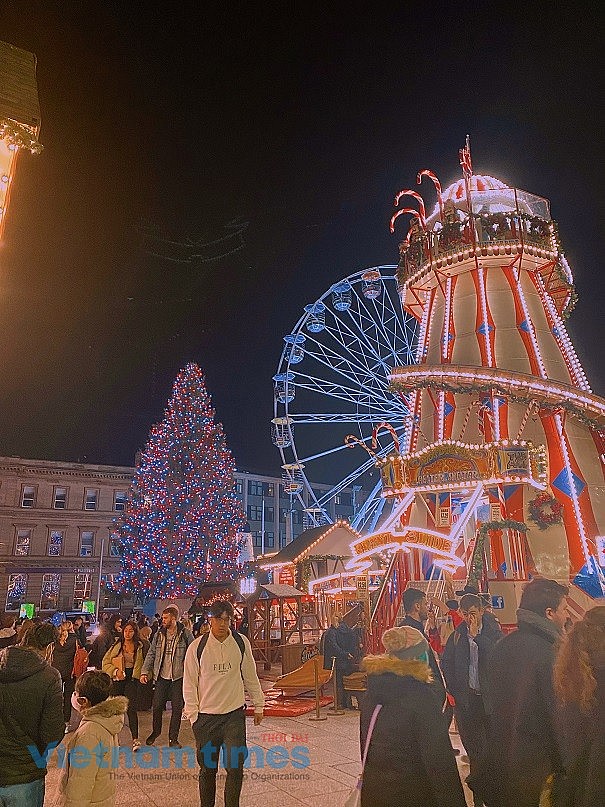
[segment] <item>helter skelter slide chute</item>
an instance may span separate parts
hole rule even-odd
[[[394,620],[405,584],[450,572],[457,580],[471,580],[493,596],[502,623],[513,623],[522,584],[536,574],[571,583],[570,607],[578,614],[605,595],[605,498],[603,468],[605,445],[605,399],[593,394],[564,324],[575,303],[573,276],[561,246],[548,201],[487,176],[473,175],[468,139],[459,156],[463,177],[443,191],[433,171],[418,172],[432,180],[439,197],[434,212],[426,217],[423,203],[411,221],[410,231],[401,245],[397,276],[403,309],[418,321],[417,363],[389,370],[391,390],[399,393],[409,413],[399,451],[379,452],[375,458],[382,477],[382,496],[395,505],[374,531],[354,542],[351,569],[369,567],[376,555],[391,552],[391,565],[372,618],[375,637]],[[417,196],[405,190],[396,196],[396,206],[403,196]],[[398,210],[390,221],[392,230],[400,214]]]

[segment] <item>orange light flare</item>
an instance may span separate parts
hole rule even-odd
[[[0,239],[2,239],[10,197],[10,193],[18,151],[18,146],[11,144],[7,138],[0,140]]]

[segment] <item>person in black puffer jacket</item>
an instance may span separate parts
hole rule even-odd
[[[49,662],[59,671],[61,677],[63,689],[63,708],[65,727],[66,734],[70,724],[72,707],[71,698],[74,691],[75,679],[73,673],[74,659],[78,644],[75,634],[70,630],[74,627],[71,622],[63,622],[59,629],[59,639],[53,644]]]
[[[361,666],[368,674],[367,690],[361,705],[360,735],[362,755],[371,718],[377,704],[382,704],[370,742],[361,791],[361,807],[466,807],[465,798],[447,728],[438,702],[431,688],[432,675],[428,662],[428,642],[419,631],[408,626],[388,629],[381,638],[389,655],[364,657]]]
[[[0,651],[0,786],[9,803],[26,804],[30,807],[42,807],[44,800],[44,780],[47,772],[45,754],[49,745],[56,746],[64,736],[61,682],[59,674],[43,658],[45,650],[56,639],[57,633],[55,627],[47,623],[32,627],[25,637],[26,644],[22,646],[11,646]]]

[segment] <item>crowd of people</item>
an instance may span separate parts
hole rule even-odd
[[[362,807],[464,807],[466,803],[449,734],[452,707],[470,768],[467,784],[472,789],[475,807],[603,807],[605,800],[605,606],[596,606],[572,626],[567,609],[567,588],[552,580],[536,579],[525,585],[517,614],[518,629],[504,635],[487,602],[477,593],[465,592],[458,602],[448,601],[449,616],[456,623],[445,642],[428,610],[424,592],[409,588],[404,595],[405,620],[383,634],[384,655],[364,657],[361,665],[368,677],[366,696],[361,700],[361,749],[365,748],[372,716],[378,704],[382,705],[370,737],[361,793]]]
[[[361,792],[362,807],[466,807],[451,731],[453,714],[469,765],[468,781],[476,807],[603,807],[605,803],[605,606],[596,606],[572,626],[567,609],[567,588],[552,580],[536,579],[524,586],[517,615],[518,629],[504,635],[486,600],[471,589],[448,601],[445,632],[423,592],[410,587],[403,595],[405,617],[383,634],[384,655],[363,656],[363,634],[335,616],[321,641],[325,666],[334,668],[340,707],[353,709],[344,678],[357,667],[367,674],[366,692],[359,697],[361,749],[367,749]],[[89,764],[62,766],[56,806],[114,805],[116,781],[111,775],[112,750],[126,722],[131,732],[133,754],[140,750],[138,713],[148,690],[153,728],[144,745],[153,745],[161,734],[166,701],[172,703],[167,745],[178,749],[182,714],[192,725],[197,750],[200,803],[205,807],[215,804],[217,765],[211,754],[223,746],[226,752],[225,805],[238,807],[246,757],[245,690],[253,701],[255,725],[262,721],[264,700],[248,636],[234,629],[234,609],[228,601],[214,602],[206,618],[193,624],[172,605],[151,620],[132,613],[128,620],[115,613],[102,622],[94,638],[89,639],[83,619],[66,620],[58,627],[34,618],[19,625],[11,615],[0,614],[0,805],[43,807],[47,756],[63,739],[67,753],[89,749]]]
[[[193,726],[200,769],[199,785],[201,804],[215,804],[217,766],[209,765],[205,748],[209,743],[218,750],[224,744],[238,749],[238,759],[227,768],[225,805],[238,806],[245,758],[245,686],[255,705],[255,725],[262,720],[264,700],[249,639],[232,628],[235,614],[229,601],[214,603],[207,616],[194,623],[171,604],[150,621],[143,615],[132,613],[127,621],[117,612],[101,620],[91,641],[83,618],[63,621],[58,628],[37,618],[17,621],[13,615],[0,613],[0,806],[5,807],[43,807],[48,755],[64,739],[66,764],[62,767],[55,807],[113,807],[116,797],[116,782],[112,774],[117,737],[127,721],[132,738],[132,753],[140,750],[138,711],[145,708],[151,691],[152,733],[145,739],[145,747],[152,746],[162,733],[163,713],[171,701],[168,748],[180,748],[179,735],[183,710]],[[86,764],[71,764],[72,757],[79,759],[87,752]]]

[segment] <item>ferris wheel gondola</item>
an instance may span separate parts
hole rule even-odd
[[[274,381],[274,417],[272,421],[272,440],[281,453],[285,492],[298,499],[307,513],[309,523],[316,525],[332,522],[330,503],[346,489],[367,487],[368,473],[373,489],[354,514],[353,525],[358,529],[375,527],[384,507],[379,480],[375,474],[373,456],[346,449],[345,436],[353,433],[364,446],[371,446],[373,427],[384,421],[390,423],[402,444],[412,421],[406,398],[390,389],[388,376],[392,368],[416,363],[416,320],[402,310],[394,267],[385,265],[359,271],[334,284],[316,301],[305,306],[303,314],[290,333],[286,335]],[[319,490],[312,484],[334,479],[329,490]],[[393,449],[393,440],[383,440],[379,455]],[[306,488],[309,502],[305,502],[303,493]]]

